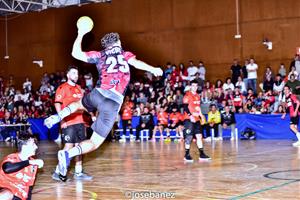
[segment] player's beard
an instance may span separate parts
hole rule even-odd
[[[75,79],[70,78],[70,81],[74,84],[76,84],[77,83],[78,79],[75,80]]]

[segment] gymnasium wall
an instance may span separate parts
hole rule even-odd
[[[231,74],[229,70],[233,58],[244,59],[253,56],[259,65],[259,73],[262,78],[266,64],[270,64],[276,72],[279,65],[283,61],[287,66],[296,51],[296,47],[300,46],[300,0],[240,0],[240,25],[241,39],[235,39],[236,29],[236,21],[235,0],[117,0],[113,0],[112,3],[104,3],[84,5],[80,7],[76,6],[60,9],[51,9],[40,12],[34,12],[20,15],[16,14],[8,17],[8,51],[10,57],[7,61],[3,58],[5,54],[5,33],[4,18],[0,17],[0,75],[5,76],[12,73],[18,83],[22,83],[27,74],[34,82],[36,88],[39,84],[40,78],[44,72],[53,72],[59,70],[65,70],[69,64],[76,64],[89,70],[94,69],[92,65],[84,64],[75,60],[71,56],[72,44],[76,36],[76,20],[83,15],[87,15],[93,18],[95,25],[94,30],[85,37],[83,47],[84,51],[100,49],[99,39],[106,32],[116,31],[120,33],[124,47],[138,55],[137,57],[153,65],[164,64],[168,61],[177,64],[181,62],[187,63],[192,58],[197,64],[199,60],[203,60],[207,69],[207,79],[214,80],[220,78],[224,79]],[[273,41],[273,51],[268,51],[262,44],[262,40],[265,36]],[[40,68],[31,62],[35,59],[44,61],[44,67]]]

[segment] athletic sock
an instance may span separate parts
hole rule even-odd
[[[74,147],[69,150],[68,149],[69,158],[71,158],[82,154],[82,149],[80,145],[78,145]]]
[[[58,174],[60,173],[59,167],[60,166],[56,165],[55,173]]]
[[[196,143],[198,148],[201,149],[203,148],[203,144],[202,140],[198,139],[197,138]]]
[[[75,167],[75,173],[80,174],[78,173],[82,173],[82,165],[81,164],[79,165],[76,164]]]

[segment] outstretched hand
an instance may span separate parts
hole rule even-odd
[[[158,76],[162,76],[163,74],[163,72],[161,68],[153,68],[151,72],[152,72],[153,75],[157,77]]]
[[[31,165],[35,165],[39,168],[42,168],[44,165],[44,161],[40,159],[36,159],[32,160],[29,160],[29,162]]]

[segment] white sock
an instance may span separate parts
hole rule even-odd
[[[80,145],[78,145],[74,147],[69,150],[68,149],[69,158],[71,158],[82,154],[82,150]]]
[[[185,144],[185,149],[190,149],[190,145],[189,144]]]
[[[197,139],[196,143],[198,148],[201,149],[203,148],[203,144],[201,139]]]
[[[59,168],[59,167],[60,166],[56,165],[55,173],[59,174],[60,173]]]
[[[300,133],[298,132],[297,131],[296,136],[298,140],[299,142],[300,140]]]
[[[80,174],[78,173],[82,173],[82,169],[83,171],[82,166],[80,163],[80,165],[76,164],[75,167],[75,173]]]

